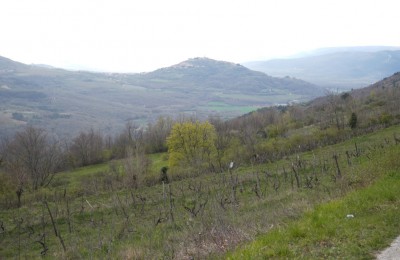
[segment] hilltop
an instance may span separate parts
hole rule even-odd
[[[286,77],[284,78],[271,77],[264,73],[251,70],[239,64],[215,60],[207,58],[193,58],[167,68],[163,68],[143,75],[137,79],[140,85],[156,88],[158,87],[167,88],[183,88],[195,90],[208,90],[222,92],[225,94],[234,93],[252,94],[257,93],[263,93],[272,95],[276,95],[285,91],[289,94],[293,94],[314,96],[317,93],[322,93],[320,88],[307,82],[298,79]]]

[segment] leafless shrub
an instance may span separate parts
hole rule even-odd
[[[6,169],[14,176],[19,184],[18,187],[23,187],[28,184],[33,190],[37,190],[39,187],[46,186],[51,182],[55,174],[62,162],[61,151],[57,141],[50,138],[44,130],[32,127],[27,127],[23,132],[17,132],[13,140],[7,144],[4,161]]]

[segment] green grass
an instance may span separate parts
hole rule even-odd
[[[219,112],[228,113],[239,112],[243,114],[253,111],[257,110],[260,106],[254,105],[247,105],[231,104],[223,102],[219,102],[211,101],[212,102],[208,102],[206,106],[200,106],[199,109],[205,111]]]
[[[296,160],[297,155],[277,162],[255,166],[243,166],[234,170],[240,184],[237,190],[237,204],[228,202],[231,198],[230,176],[228,172],[199,175],[189,172],[181,173],[184,178],[173,179],[171,187],[174,221],[170,219],[170,204],[167,186],[155,182],[150,186],[142,185],[137,188],[115,185],[124,184],[124,180],[110,174],[108,163],[91,166],[57,174],[51,187],[38,191],[39,194],[25,192],[22,208],[1,208],[0,221],[4,222],[6,232],[0,235],[0,258],[40,258],[41,245],[36,242],[45,233],[48,249],[47,258],[115,258],[119,259],[202,258],[212,257],[220,258],[229,250],[240,244],[242,248],[228,256],[234,258],[263,258],[267,257],[298,258],[347,258],[368,258],[377,250],[384,247],[399,231],[395,218],[398,213],[400,193],[391,193],[400,185],[398,176],[400,145],[387,144],[382,140],[392,138],[394,132],[399,132],[400,127],[392,127],[366,136],[298,155],[306,166],[300,173],[303,185],[299,188],[291,186],[289,173],[286,181],[282,172],[283,165],[289,172],[291,161]],[[152,162],[147,178],[158,178],[162,167],[167,164],[166,154],[149,155]],[[43,205],[43,199],[48,202],[67,249],[64,253],[54,232],[47,212]],[[320,181],[311,188],[304,188],[304,178],[312,174],[314,158],[317,158],[317,174]],[[332,160],[332,152],[340,154],[339,161],[343,175],[342,180],[332,181],[332,175],[336,173]],[[352,158],[352,164],[348,166],[344,154],[345,150],[354,150],[354,141],[363,152],[359,158]],[[254,192],[256,171],[259,173],[263,195],[259,197]],[[194,216],[185,208],[198,207],[206,201],[204,209]],[[328,168],[325,172],[321,171],[320,162],[325,159],[329,161]],[[278,190],[273,189],[273,180],[279,180],[281,184]],[[347,219],[346,214],[354,214],[355,218]],[[363,194],[360,198],[358,192],[366,188]],[[338,253],[349,251],[346,257]],[[359,227],[358,232],[348,229]],[[254,243],[246,246],[245,242],[254,241]],[[266,177],[265,172],[270,173],[272,177]],[[121,166],[123,161],[114,161]],[[72,231],[68,229],[70,220]],[[371,150],[367,147],[378,147]],[[382,196],[374,196],[379,192]]]
[[[278,227],[259,237],[253,242],[228,255],[227,259],[254,259],[277,258],[304,259],[374,259],[375,254],[390,244],[391,240],[400,234],[400,224],[399,220],[400,212],[400,164],[397,158],[400,151],[399,147],[395,147],[379,158],[373,158],[382,162],[377,165],[369,161],[362,169],[366,171],[379,171],[383,176],[370,186],[350,193],[342,198],[317,206],[295,222],[290,222],[285,226]]]
[[[76,169],[69,171],[58,173],[51,184],[52,188],[60,187],[65,188],[74,193],[80,189],[81,189],[83,179],[87,179],[94,178],[101,173],[107,172],[109,169],[108,163],[99,164],[87,166]]]
[[[59,187],[67,189],[70,193],[76,193],[83,190],[82,187],[82,183],[84,180],[97,179],[108,173],[110,170],[110,164],[115,164],[120,171],[124,170],[123,169],[123,160],[116,160],[110,163],[104,163],[93,165],[83,167],[59,173],[56,174],[53,181],[50,185],[52,189]],[[160,175],[160,169],[165,166],[168,166],[167,153],[158,153],[156,154],[150,154],[149,158],[151,161],[151,166],[148,175],[142,177],[158,179]]]
[[[281,92],[283,93],[276,92],[278,93],[270,94],[264,94],[254,95],[230,93],[229,94],[225,93],[219,93],[218,96],[219,97],[225,100],[230,100],[234,101],[234,100],[242,102],[244,101],[253,103],[262,104],[285,104],[293,100],[302,100],[303,96],[295,94],[289,94],[286,92]]]
[[[149,155],[150,158],[152,162],[152,172],[155,174],[159,174],[162,167],[167,166],[168,166],[168,157],[167,153],[155,153],[157,154],[153,154]]]

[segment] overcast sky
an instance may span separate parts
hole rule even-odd
[[[162,67],[169,66],[192,57],[206,57],[238,63],[284,56],[321,47],[383,45],[388,46],[400,46],[400,23],[399,18],[400,2],[395,0],[268,0],[84,0],[0,0],[0,55],[26,63],[38,63],[67,68],[82,68],[106,71],[131,72],[149,71]]]

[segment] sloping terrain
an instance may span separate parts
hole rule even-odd
[[[259,72],[252,71],[240,65],[203,58],[191,59],[174,66],[157,70],[149,73],[133,74],[122,74],[75,72],[58,69],[27,65],[4,58],[0,58],[0,120],[1,124],[0,135],[9,134],[27,124],[47,128],[62,136],[72,135],[80,130],[92,127],[107,133],[112,133],[120,129],[129,119],[141,125],[153,120],[162,115],[177,115],[181,113],[189,113],[204,118],[211,114],[219,113],[223,118],[230,118],[255,109],[259,107],[283,103],[308,100],[323,93],[317,86],[292,78],[274,78]]]
[[[113,164],[123,166],[123,161],[91,166],[57,174],[50,186],[35,193],[27,191],[24,195],[23,205],[20,209],[12,206],[16,196],[13,189],[1,199],[0,221],[5,230],[0,241],[0,257],[13,258],[22,255],[28,258],[35,258],[45,255],[50,258],[81,258],[160,259],[221,258],[226,251],[235,249],[238,245],[255,240],[254,244],[244,247],[245,251],[234,252],[233,258],[242,259],[287,258],[315,259],[328,258],[336,259],[371,258],[374,251],[385,247],[398,230],[399,198],[398,155],[400,146],[395,144],[393,135],[399,132],[399,127],[395,126],[369,135],[360,136],[339,144],[323,147],[307,153],[297,153],[276,162],[245,166],[228,171],[195,176],[190,172],[185,172],[185,177],[177,179],[166,185],[160,183],[149,186],[145,185],[136,188],[126,187],[124,172],[113,172]],[[379,188],[360,196],[344,199],[352,203],[343,204],[341,198],[374,183],[385,177]],[[283,228],[285,233],[270,239],[277,248],[265,243],[264,234],[279,234]],[[162,164],[166,164],[165,156],[157,155]],[[337,153],[341,155],[336,163],[332,155]],[[352,154],[348,160],[345,156],[346,152]],[[348,219],[346,214],[353,214],[354,218]],[[160,170],[155,168],[151,174],[155,174]],[[54,217],[53,225],[49,214]],[[338,177],[338,167],[342,173]],[[316,207],[316,212],[308,213]],[[327,206],[320,204],[330,202]]]
[[[251,94],[255,92],[261,92],[275,94],[284,91],[295,94],[302,95],[311,95],[319,88],[301,80],[290,78],[275,78],[259,72],[253,71],[239,64],[218,61],[206,58],[193,58],[170,67],[160,69],[150,73],[145,74],[141,77],[134,79],[142,86],[146,86],[154,88],[188,88],[198,90],[218,90],[222,92],[238,92],[246,94]]]
[[[25,149],[24,138],[13,139],[4,148],[0,172],[0,258],[36,258],[42,256],[50,258],[187,259],[222,258],[227,251],[239,249],[227,256],[236,259],[292,258],[309,259],[368,259],[387,246],[399,232],[400,184],[398,155],[400,151],[400,107],[398,103],[400,92],[400,73],[396,74],[366,88],[319,98],[307,103],[265,108],[238,118],[226,121],[210,119],[216,131],[200,135],[200,139],[211,141],[215,146],[209,145],[208,163],[191,165],[171,166],[170,160],[173,149],[170,145],[169,153],[145,154],[145,142],[152,142],[150,138],[143,141],[124,139],[120,142],[113,142],[111,149],[136,149],[126,157],[103,157],[102,163],[74,169],[73,149],[68,150],[63,156],[66,163],[47,186],[29,188],[38,175],[22,176],[26,169],[37,169],[38,164],[26,165],[21,163],[19,151],[31,150],[33,155],[40,149]],[[111,147],[94,146],[102,154]],[[349,123],[352,113],[356,115],[356,123]],[[190,138],[196,140],[196,134],[189,134]],[[194,154],[193,150],[182,153]],[[42,160],[45,166],[49,160]]]
[[[290,76],[303,79],[312,83],[334,89],[340,89],[349,90],[352,88],[358,88],[366,86],[392,74],[400,70],[400,50],[383,50],[375,51],[361,48],[362,52],[355,49],[342,49],[337,52],[320,53],[322,54],[290,59],[278,59],[274,60],[244,63],[246,66],[254,70],[261,71],[277,77]]]

